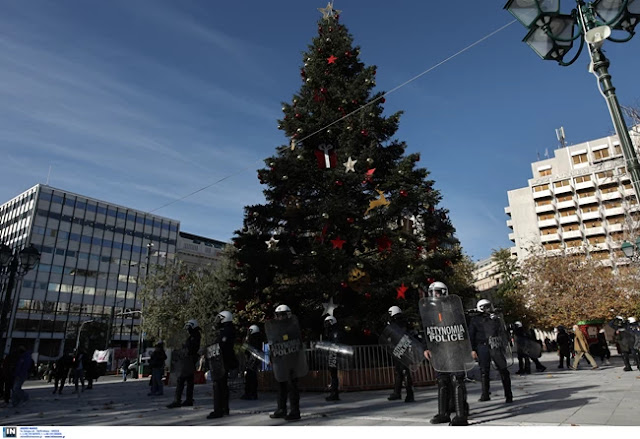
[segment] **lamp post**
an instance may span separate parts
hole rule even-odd
[[[635,245],[626,240],[622,243],[621,248],[625,256],[631,260],[637,259],[639,255],[637,252],[640,252],[640,236],[635,241]]]
[[[79,328],[76,342],[75,351],[78,351],[82,329],[85,324],[94,322],[94,320],[89,320],[82,322]]]
[[[118,313],[117,316],[131,316],[135,314],[139,314],[140,318],[140,326],[138,344],[138,377],[140,377],[142,370],[141,364],[142,358],[142,349],[141,344],[143,340],[142,333],[142,327],[144,319],[142,310],[134,310]]]
[[[20,250],[11,248],[3,243],[0,243],[0,271],[4,275],[9,275],[8,280],[3,295],[0,319],[0,354],[5,355],[6,343],[8,335],[7,322],[9,313],[13,299],[12,295],[16,277],[20,278],[37,265],[40,259],[40,253],[32,244]]]
[[[113,323],[115,315],[115,307],[119,304],[125,301],[122,299],[118,301],[112,306],[108,329],[107,334],[105,345],[105,349],[106,351],[109,347],[111,340],[113,328]]]
[[[640,18],[640,0],[597,0],[587,3],[583,0],[575,0],[576,6],[569,15],[560,13],[560,0],[509,0],[504,7],[530,30],[523,40],[544,60],[554,60],[563,66],[572,65],[578,58],[586,42],[589,49],[591,60],[589,71],[594,73],[598,79],[601,92],[605,98],[616,132],[620,141],[626,166],[631,178],[637,200],[640,202],[640,165],[618,102],[608,69],[610,63],[601,49],[605,40],[622,43],[630,40],[635,33],[634,29]],[[580,46],[572,59],[565,62],[564,58],[579,37]],[[623,39],[612,35],[612,30],[618,34],[623,33]]]
[[[145,302],[144,297],[141,303],[140,318],[140,323],[138,343],[138,377],[142,376],[143,369],[142,362],[142,352],[144,339],[143,330],[143,325],[144,321],[143,314]],[[145,283],[148,277],[150,261],[151,252],[154,244],[150,242],[147,245],[146,265],[145,270]]]

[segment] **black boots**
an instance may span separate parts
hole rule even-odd
[[[455,375],[452,378],[453,390],[455,407],[456,415],[451,421],[450,425],[455,426],[468,426],[468,420],[467,422],[468,415],[465,405],[467,393],[464,381],[464,377],[460,377]]]
[[[513,403],[513,397],[511,387],[510,373],[509,373],[508,369],[501,369],[500,374],[506,403]]]
[[[490,399],[490,390],[489,392],[490,384],[490,375],[487,371],[487,373],[482,373],[481,376],[481,380],[482,392],[479,401],[489,401]]]
[[[438,377],[438,414],[433,417],[430,421],[431,424],[435,424],[448,423],[451,421],[449,412],[450,384],[450,380],[446,379],[446,377]]]

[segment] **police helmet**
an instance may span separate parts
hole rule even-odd
[[[388,310],[389,315],[392,317],[402,313],[402,310],[397,306],[391,306]]]
[[[431,283],[428,288],[428,296],[430,297],[434,297],[447,296],[448,294],[448,289],[446,285],[442,282],[437,281],[432,283]]]
[[[477,302],[477,310],[480,312],[486,312],[491,310],[491,302],[486,299],[482,299]]]
[[[325,327],[326,326],[331,326],[336,324],[337,323],[337,319],[333,316],[327,316],[324,320]]]
[[[282,304],[277,307],[276,307],[275,311],[276,317],[287,318],[291,317],[291,310],[287,305],[283,304]]]
[[[184,329],[194,329],[199,327],[196,319],[192,319],[185,323]]]
[[[630,317],[627,319],[628,323],[632,323],[631,324],[638,322],[637,321],[635,317]]]
[[[258,326],[256,325],[252,325],[248,328],[249,334],[255,334],[260,333],[260,330]]]
[[[217,316],[216,318],[217,322],[222,323],[232,322],[233,318],[233,314],[229,311],[225,310],[226,311],[221,311]]]
[[[515,327],[519,328],[523,327],[523,326],[522,322],[518,321],[517,321],[514,323]]]

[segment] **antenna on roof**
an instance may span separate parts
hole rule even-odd
[[[49,185],[49,181],[51,172],[51,166],[50,164],[48,173],[46,183],[47,187]]]
[[[561,128],[554,130],[556,131],[556,135],[560,145],[559,148],[563,148],[566,146],[564,129],[563,127],[559,127]]]

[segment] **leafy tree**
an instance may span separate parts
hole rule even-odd
[[[204,341],[211,340],[214,335],[214,319],[219,312],[226,309],[234,313],[235,309],[229,295],[229,283],[234,271],[231,267],[233,247],[227,246],[223,251],[219,260],[215,265],[199,266],[189,265],[180,260],[151,272],[149,277],[145,282],[142,292],[145,302],[143,328],[150,335],[149,339],[163,339],[168,346],[179,347],[184,342],[185,336],[184,323],[191,319],[196,319],[202,329]]]
[[[383,116],[383,92],[372,92],[376,84],[376,66],[364,66],[360,59],[360,48],[353,45],[353,38],[334,12],[325,10],[325,15],[318,23],[318,33],[304,54],[300,72],[302,86],[290,101],[282,104],[283,116],[278,126],[292,142],[278,148],[275,155],[265,160],[265,167],[258,171],[258,178],[264,186],[265,203],[245,207],[243,229],[235,231],[234,244],[238,248],[237,259],[238,278],[232,296],[246,307],[246,315],[261,320],[272,315],[275,305],[288,304],[307,330],[319,332],[327,303],[339,304],[334,316],[355,334],[367,336],[376,330],[391,305],[397,305],[409,313],[416,313],[419,286],[434,280],[449,282],[462,255],[447,210],[439,206],[441,196],[425,168],[418,168],[419,154],[405,155],[406,144],[393,138],[398,126],[401,113]]]
[[[498,268],[500,275],[500,282],[497,287],[495,294],[495,301],[494,305],[502,309],[506,322],[512,323],[518,320],[526,324],[530,323],[528,316],[528,312],[523,299],[519,292],[523,282],[523,278],[519,270],[517,259],[512,256],[509,249],[502,248],[493,250],[492,255],[493,260],[497,262]]]

